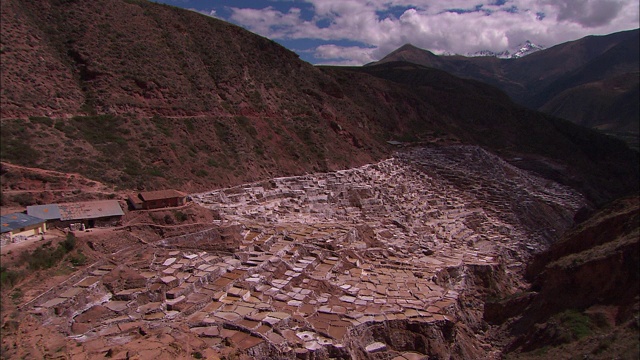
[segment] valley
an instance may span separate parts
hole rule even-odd
[[[522,171],[478,147],[453,145],[412,149],[396,153],[393,158],[354,169],[279,178],[191,195],[193,202],[187,206],[211,210],[218,219],[206,224],[188,226],[174,235],[147,234],[154,227],[138,222],[131,211],[118,229],[102,234],[81,234],[82,241],[91,245],[95,262],[76,271],[66,282],[19,306],[25,324],[39,323],[54,332],[64,346],[57,353],[44,341],[35,349],[27,348],[36,340],[20,325],[13,336],[3,336],[3,347],[20,338],[13,355],[67,356],[75,360],[110,353],[114,358],[188,356],[190,352],[227,357],[230,353],[260,358],[337,358],[416,357],[499,358],[500,349],[493,347],[483,315],[483,303],[488,296],[506,296],[524,289],[524,265],[570,226],[575,212],[587,202],[574,190]]]
[[[0,209],[2,213],[0,359],[394,359],[637,359],[640,352],[640,272],[640,154],[638,150],[638,30],[585,38],[538,51],[516,59],[445,57],[408,45],[367,66],[313,66],[280,44],[213,16],[144,0],[2,0],[0,66]]]

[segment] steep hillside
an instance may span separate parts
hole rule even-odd
[[[391,132],[398,134],[405,140],[424,141],[442,134],[453,134],[462,142],[482,145],[497,152],[517,166],[579,189],[592,200],[601,203],[638,190],[636,185],[638,153],[630,150],[621,142],[574,124],[528,110],[511,102],[505,94],[494,88],[480,82],[457,78],[443,71],[404,62],[395,62],[358,68],[327,68],[348,93],[353,95],[354,102],[364,108],[373,103],[380,105],[368,109],[369,117],[382,119]],[[381,80],[387,80],[387,90],[372,91],[372,86],[367,87],[359,86],[364,82],[373,84]],[[609,175],[624,173],[632,176],[628,178]]]
[[[460,77],[475,79],[499,87],[518,103],[558,116],[579,124],[609,131],[635,134],[637,139],[639,124],[638,120],[639,104],[636,96],[639,88],[638,65],[640,61],[638,29],[604,36],[592,36],[555,46],[518,59],[501,59],[490,57],[439,56],[407,44],[393,52],[375,64],[399,61],[406,61],[443,70]]]
[[[638,64],[639,40],[640,30],[636,30],[621,32],[605,36],[591,36],[552,47],[515,61],[507,63],[506,75],[531,88],[531,90],[523,90],[519,96],[513,96],[517,100],[533,107],[538,107],[547,102],[555,96],[559,90],[565,90],[580,85],[638,71]]]
[[[285,75],[300,72],[304,78],[310,85],[322,80],[321,75],[308,64],[296,60],[296,55],[267,39],[256,36],[237,27],[197,13],[143,1],[99,1],[93,3],[54,1],[8,2],[2,7],[3,37],[3,80],[2,117],[49,116],[56,117],[95,113],[161,115],[169,116],[222,115],[256,112],[282,111],[293,105],[281,93],[290,83]],[[274,84],[274,79],[285,83]]]
[[[489,321],[502,322],[512,315],[514,320],[505,322],[505,327],[513,337],[509,347],[512,358],[568,358],[569,354],[597,359],[637,357],[638,345],[638,304],[640,253],[640,199],[636,196],[614,202],[597,213],[568,233],[546,251],[538,255],[528,267],[527,275],[532,282],[531,292],[514,295],[507,299],[487,306],[485,316]]]
[[[78,171],[107,182],[127,187],[148,187],[179,186],[187,190],[198,190],[272,175],[319,171],[361,164],[381,156],[387,150],[381,141],[355,141],[370,139],[370,132],[380,133],[356,114],[333,80],[309,64],[298,60],[296,55],[271,41],[232,25],[197,13],[144,1],[105,0],[94,2],[35,1],[31,2],[5,1],[2,8],[2,153],[3,160],[65,171]]]
[[[118,189],[147,189],[175,187],[192,192],[277,176],[327,171],[359,165],[387,156],[393,149],[386,141],[458,141],[480,145],[516,160],[514,164],[578,187],[597,204],[637,189],[637,155],[605,137],[519,107],[495,88],[420,67],[393,64],[388,67],[344,68],[317,68],[298,59],[296,55],[273,42],[227,23],[194,12],[144,1],[104,0],[90,2],[74,1],[6,1],[2,5],[2,91],[0,99],[2,121],[0,158],[14,164],[80,174]],[[3,186],[8,183],[7,174],[3,174]]]
[[[584,126],[600,129],[606,132],[621,133],[632,133],[637,132],[638,124],[634,119],[640,119],[640,109],[637,100],[640,95],[638,84],[638,72],[630,74],[626,74],[578,85],[561,91],[550,100],[540,107],[541,111],[563,118],[572,120]]]

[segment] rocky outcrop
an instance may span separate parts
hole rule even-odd
[[[527,271],[527,275],[533,282],[533,289],[539,291],[539,297],[544,300],[544,308],[551,312],[558,308],[585,308],[594,304],[615,304],[625,306],[633,302],[638,294],[640,275],[640,210],[638,197],[632,197],[615,202],[569,233],[560,241],[552,246],[548,251],[536,257]]]
[[[636,196],[618,200],[597,213],[568,233],[548,250],[536,256],[527,270],[527,276],[532,282],[531,291],[487,306],[484,316],[496,322],[507,321],[507,327],[514,337],[509,347],[510,351],[529,351],[545,346],[561,344],[573,340],[570,336],[562,335],[563,321],[576,321],[583,318],[589,320],[589,314],[600,313],[602,308],[610,308],[611,320],[606,322],[610,327],[624,326],[630,321],[635,324],[637,316],[640,286],[640,198]]]
[[[157,244],[168,247],[195,249],[207,251],[218,251],[233,252],[237,250],[240,244],[241,239],[240,232],[240,228],[236,226],[227,226],[223,227],[215,227],[193,233],[165,238]]]

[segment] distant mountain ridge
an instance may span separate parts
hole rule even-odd
[[[511,50],[505,50],[500,52],[496,52],[489,50],[483,50],[476,52],[466,54],[467,57],[474,57],[491,56],[503,59],[515,59],[523,57],[544,49],[546,47],[539,45],[535,44],[528,40]]]
[[[640,107],[638,99],[640,58],[638,54],[640,46],[639,29],[602,36],[591,36],[536,51],[528,55],[510,59],[502,59],[492,56],[471,57],[461,56],[439,56],[411,45],[405,45],[371,65],[397,61],[406,61],[446,71],[456,76],[478,80],[500,88],[519,104],[590,127],[633,136],[637,140],[640,124]]]

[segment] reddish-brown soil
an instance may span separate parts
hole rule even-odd
[[[25,206],[37,204],[43,204],[117,198],[124,196],[124,192],[115,192],[114,188],[76,173],[65,173],[37,168],[23,166],[2,162],[0,167],[2,203],[0,209],[3,215],[8,213],[24,211]]]
[[[22,243],[12,244],[2,248],[1,262],[3,267],[21,273],[20,280],[14,285],[2,286],[2,356],[37,358],[61,356],[65,358],[84,359],[84,354],[97,348],[104,347],[104,352],[114,358],[127,358],[127,353],[137,359],[193,359],[192,353],[199,352],[207,359],[216,359],[218,355],[190,331],[169,325],[163,328],[136,328],[125,344],[117,348],[117,354],[98,341],[80,343],[51,329],[27,311],[29,303],[71,281],[78,281],[75,276],[99,260],[106,260],[110,263],[119,264],[129,258],[141,259],[145,255],[141,251],[150,239],[161,239],[158,229],[163,229],[165,233],[179,234],[210,226],[218,214],[190,203],[184,207],[152,211],[128,212],[123,218],[121,226],[114,228],[98,228],[76,233],[76,249],[53,268],[42,270],[30,270],[25,266],[23,253],[27,254],[49,241],[52,248],[65,239],[65,232],[53,229],[48,232],[45,240],[33,239]],[[101,306],[95,306],[76,319],[75,331],[82,332],[83,324],[99,322],[102,317],[108,315],[112,311]],[[112,279],[112,286],[134,286],[136,273],[125,272],[121,273],[121,279]],[[80,251],[86,258],[84,265],[72,266],[68,259]],[[178,218],[174,216],[178,211],[186,215]]]

